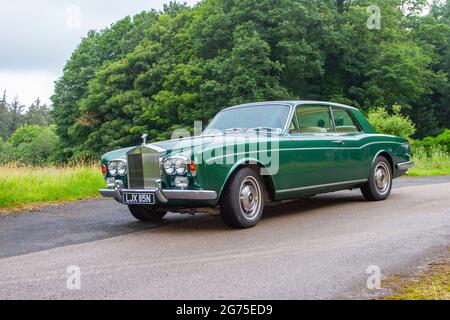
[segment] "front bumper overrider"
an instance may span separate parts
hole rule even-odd
[[[400,170],[408,170],[414,168],[414,162],[410,161],[406,162],[398,163],[397,165],[397,169]]]

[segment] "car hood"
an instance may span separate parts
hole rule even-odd
[[[165,150],[165,154],[175,154],[190,151],[199,152],[222,146],[234,145],[242,143],[247,143],[267,141],[271,140],[270,136],[266,134],[252,135],[245,133],[229,133],[225,135],[223,134],[207,135],[197,136],[189,138],[171,140],[162,142],[154,143],[152,145]]]
[[[270,137],[266,135],[251,136],[245,133],[235,133],[224,135],[222,134],[197,136],[188,138],[178,139],[152,143],[147,146],[161,149],[161,155],[165,156],[196,152],[200,152],[220,146],[225,146],[242,142],[249,143],[257,141],[261,142],[265,140],[269,141]],[[104,162],[110,161],[116,159],[125,159],[127,152],[135,147],[130,147],[128,148],[118,149],[105,154],[102,158]]]
[[[189,138],[177,139],[160,142],[154,143],[150,145],[152,145],[163,149],[167,151],[165,152],[171,153],[189,149],[189,148],[193,148],[201,146],[206,146],[212,143],[220,142],[224,139],[222,135],[217,135],[215,136],[197,136]]]

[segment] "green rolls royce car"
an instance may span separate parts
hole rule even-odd
[[[265,205],[335,191],[360,188],[364,198],[370,201],[383,201],[390,195],[393,179],[404,175],[414,165],[410,158],[410,147],[407,139],[378,134],[358,109],[335,103],[308,101],[285,101],[245,104],[221,110],[201,134],[191,137],[177,138],[169,141],[147,144],[145,134],[143,145],[109,152],[102,157],[102,168],[107,186],[99,192],[104,196],[112,198],[127,206],[134,217],[142,221],[156,221],[162,219],[169,211],[182,213],[219,212],[225,224],[234,228],[246,228],[255,226],[261,219]]]

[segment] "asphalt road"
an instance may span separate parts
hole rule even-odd
[[[366,289],[366,269],[373,265],[379,266],[383,274],[412,271],[440,253],[450,244],[450,177],[433,178],[410,178],[396,180],[391,198],[385,202],[375,203],[365,202],[358,192],[342,192],[324,195],[268,209],[262,221],[256,228],[240,231],[228,229],[221,223],[220,218],[207,215],[190,216],[170,214],[164,223],[149,225],[134,221],[126,208],[108,200],[90,201],[50,207],[29,213],[0,215],[0,299],[102,299],[106,298],[121,299],[298,299],[370,298],[380,293]],[[78,265],[81,271],[81,290],[67,290],[67,266]]]

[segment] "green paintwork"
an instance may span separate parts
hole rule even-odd
[[[306,134],[285,132],[280,137],[277,148],[279,152],[279,170],[276,174],[265,177],[272,200],[282,200],[351,188],[361,186],[368,179],[370,169],[375,158],[381,154],[387,156],[392,163],[395,178],[407,172],[397,170],[395,166],[399,163],[410,161],[410,154],[408,140],[404,138],[377,134],[373,128],[359,110],[351,107],[323,102],[304,102],[294,101],[280,103],[290,105],[293,115],[295,108],[300,108],[304,105],[319,105],[348,110],[357,122],[362,132],[338,133],[310,133]],[[232,138],[237,140],[246,138],[246,142],[226,141],[224,135],[204,136],[154,143],[153,145],[167,150],[161,154],[161,158],[187,153],[197,164],[197,174],[194,178],[188,173],[191,184],[189,189],[198,190],[212,190],[221,195],[228,181],[240,166],[252,161],[264,166],[267,162],[257,153],[248,152],[250,143],[268,143],[268,151],[272,148],[269,137],[263,134],[251,137],[245,132],[232,134]],[[208,161],[208,159],[221,159],[221,154],[215,154],[214,149],[210,144],[214,143],[225,144],[225,148],[235,148],[233,154],[240,150],[246,150],[237,161],[218,163]],[[164,206],[171,207],[184,207],[217,206],[218,201],[170,201]],[[126,148],[105,154],[102,158],[102,163],[106,165],[110,161],[115,159],[126,158],[126,152],[132,148]],[[173,189],[173,177],[162,176],[164,189]],[[122,178],[126,186],[127,180]]]

